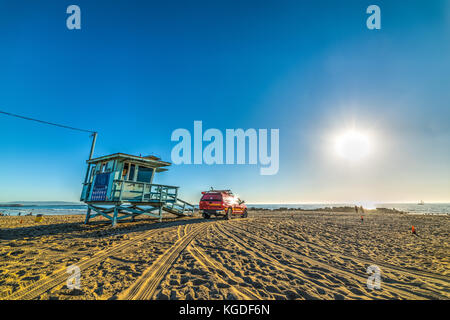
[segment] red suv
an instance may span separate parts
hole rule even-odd
[[[239,216],[242,218],[247,218],[247,207],[244,202],[237,197],[229,190],[211,190],[202,192],[202,197],[200,201],[199,206],[200,211],[205,219],[211,218],[211,215],[219,216],[219,215],[223,216],[227,219],[231,219],[233,215],[234,216]]]

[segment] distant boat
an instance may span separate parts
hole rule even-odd
[[[420,205],[424,205],[425,204],[423,200],[422,200],[417,204]]]

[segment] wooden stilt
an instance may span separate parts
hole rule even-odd
[[[91,211],[91,209],[92,208],[88,207],[85,220],[85,224],[89,224],[90,215]]]
[[[117,222],[118,210],[117,205],[114,209],[114,211],[112,221],[112,225],[114,228],[117,224]]]
[[[135,204],[131,205],[122,203],[116,203],[111,207],[103,207],[109,204],[100,205],[88,204],[88,209],[85,220],[85,224],[88,224],[90,219],[98,216],[102,216],[110,220],[113,226],[116,226],[119,220],[127,219],[129,218],[133,221],[135,221],[137,216],[144,215],[157,218],[159,222],[162,222],[163,214],[164,211],[180,216],[187,216],[189,211],[193,215],[193,209],[185,210],[181,205],[180,209],[174,207],[173,203],[158,203],[151,205],[146,204],[142,207]]]

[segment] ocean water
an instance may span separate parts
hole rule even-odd
[[[47,215],[78,214],[85,214],[87,209],[86,204],[65,204],[43,203],[25,203],[18,207],[7,207],[1,204],[0,205],[0,212],[7,215],[16,216],[20,214],[24,215],[32,213],[32,215],[41,214]],[[376,204],[363,205],[364,208],[369,209],[382,208],[395,209],[413,214],[437,214],[450,215],[450,203],[432,203],[423,205],[403,203],[374,203]],[[353,206],[356,204],[346,203],[340,203],[336,204],[246,204],[249,207],[269,209],[288,208],[295,208],[307,210],[310,209],[318,209],[328,207],[334,207]]]
[[[50,205],[43,203],[41,204],[26,204],[22,206],[18,207],[8,207],[0,205],[0,212],[4,214],[14,216],[22,215],[27,215],[31,213],[33,215],[41,214],[48,215],[81,214],[86,214],[87,206],[83,204],[77,205]]]

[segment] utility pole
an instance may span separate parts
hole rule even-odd
[[[95,147],[97,136],[97,132],[93,132],[91,136],[92,138],[92,142],[89,158],[90,161],[92,159]],[[85,184],[87,183],[89,175],[90,169],[90,164],[88,164],[88,168],[87,169],[85,178],[84,183]]]
[[[92,142],[90,153],[89,160],[91,160],[94,152],[97,136],[97,132],[93,132],[92,137],[93,137]]]

